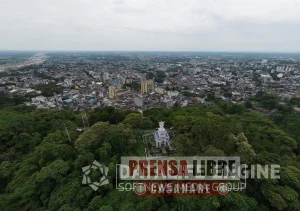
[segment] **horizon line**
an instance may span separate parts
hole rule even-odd
[[[13,50],[4,49],[0,49],[0,52],[47,52],[181,52],[186,53],[184,52],[199,53],[293,53],[300,54],[300,51],[271,51],[251,50],[27,50],[21,49],[23,50],[17,50],[13,49]]]

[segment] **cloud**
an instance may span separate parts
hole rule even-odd
[[[297,37],[299,33],[300,19],[300,4],[298,0],[187,0],[65,0],[25,0],[0,0],[1,5],[0,10],[0,38],[1,42],[0,49],[81,50],[256,50],[262,50],[299,51],[300,41]]]

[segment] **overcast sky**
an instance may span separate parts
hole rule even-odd
[[[0,50],[147,50],[214,51],[218,50],[225,51],[295,51],[300,52],[300,0],[0,0]]]

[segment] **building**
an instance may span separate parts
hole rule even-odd
[[[119,89],[123,88],[124,83],[125,85],[125,80],[122,78],[116,78],[115,81],[115,86]]]
[[[115,86],[109,86],[109,97],[110,99],[118,97],[117,96],[117,90]]]
[[[158,148],[169,146],[169,143],[170,139],[169,135],[165,129],[164,126],[164,122],[160,121],[162,122],[159,122],[159,126],[158,130],[154,133],[154,137],[157,149]]]
[[[179,94],[179,92],[177,91],[168,91],[168,96],[173,97],[177,97]]]
[[[143,81],[142,79],[141,84],[141,94],[149,93],[153,91],[154,91],[154,84],[153,80],[149,80]]]
[[[101,72],[101,78],[102,82],[106,82],[105,81],[110,79],[109,74],[108,72]]]
[[[135,96],[134,98],[134,102],[137,107],[143,107],[144,105],[144,98],[141,96]]]
[[[164,89],[159,87],[155,87],[155,92],[159,94],[165,94],[166,92],[166,90]]]

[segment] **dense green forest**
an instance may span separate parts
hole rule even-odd
[[[213,106],[197,105],[183,108],[146,110],[143,115],[130,111],[116,109],[112,107],[100,108],[87,113],[91,127],[84,132],[79,132],[76,128],[83,128],[81,113],[67,110],[58,111],[39,109],[22,106],[12,106],[4,107],[0,111],[0,210],[6,211],[27,210],[43,211],[41,210],[66,211],[72,210],[128,211],[207,210],[300,210],[300,114],[282,109],[279,113],[270,117],[263,114],[249,110],[243,105],[236,105],[223,102]],[[171,141],[178,155],[201,156],[240,156],[243,163],[250,164],[281,164],[280,174],[281,180],[248,180],[246,192],[230,192],[228,196],[216,197],[136,197],[133,192],[122,192],[115,190],[114,181],[94,191],[88,186],[82,184],[82,167],[89,165],[96,159],[109,167],[109,180],[115,180],[115,165],[120,162],[120,156],[141,155],[141,136],[145,130],[156,130],[158,121],[164,120],[166,128],[173,128],[176,135]],[[70,135],[70,141],[65,130],[66,125]],[[274,103],[270,100],[265,105],[270,106]]]

